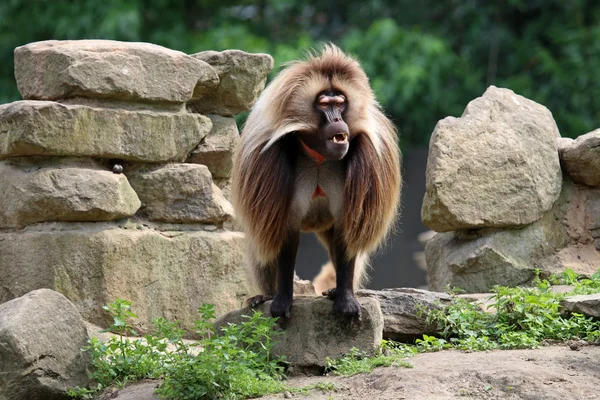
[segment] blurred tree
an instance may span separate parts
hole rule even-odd
[[[237,48],[252,52],[266,52],[273,55],[277,65],[300,56],[308,49],[324,41],[332,41],[354,54],[361,60],[385,109],[399,126],[405,144],[426,144],[436,122],[447,115],[459,116],[467,102],[481,94],[489,84],[506,87],[545,105],[552,111],[563,136],[574,137],[598,127],[600,116],[600,38],[600,2],[592,0],[508,0],[502,3],[479,0],[423,0],[417,3],[409,0],[331,0],[327,2],[312,0],[252,0],[241,3],[230,0],[133,0],[126,2],[115,0],[3,0],[0,4],[0,84],[0,103],[19,99],[13,76],[12,51],[17,46],[38,40],[97,38],[150,42],[191,53],[209,49]]]

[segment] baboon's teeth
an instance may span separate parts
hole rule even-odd
[[[345,133],[339,133],[335,135],[329,140],[331,140],[335,143],[345,143],[347,140],[347,136],[349,136]]]

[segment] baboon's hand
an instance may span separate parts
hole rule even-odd
[[[258,295],[251,297],[246,300],[245,303],[246,306],[250,306],[251,308],[255,308],[264,303],[268,301],[273,299],[273,295]]]

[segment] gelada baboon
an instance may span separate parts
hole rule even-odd
[[[263,92],[249,115],[234,157],[232,197],[237,219],[248,237],[248,265],[261,294],[247,300],[252,307],[272,299],[271,316],[289,318],[292,304],[295,264],[300,232],[315,232],[328,251],[331,262],[325,266],[315,280],[315,287],[334,300],[333,306],[336,313],[352,318],[359,316],[359,306],[353,291],[363,283],[369,254],[381,244],[394,222],[399,202],[401,182],[399,152],[395,127],[383,113],[371,89],[366,75],[358,62],[333,45],[327,45],[319,54],[311,54],[304,60],[291,63],[273,80]]]

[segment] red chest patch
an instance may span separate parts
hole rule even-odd
[[[317,197],[327,197],[327,196],[324,190],[317,184],[317,185],[312,195],[312,199],[314,199]]]
[[[303,147],[309,156],[313,158],[315,162],[317,162],[318,165],[322,164],[325,159],[325,157],[320,154],[303,143],[305,142],[300,141]]]

